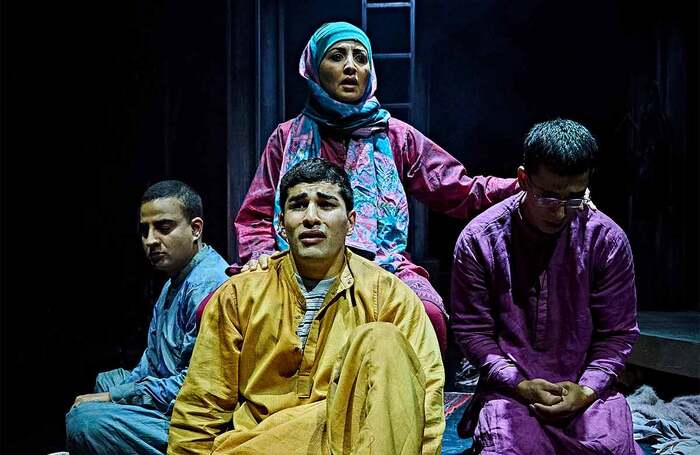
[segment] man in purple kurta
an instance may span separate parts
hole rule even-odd
[[[570,120],[559,119],[534,125],[525,141],[524,165],[517,170],[518,181],[524,192],[498,203],[469,223],[462,233],[455,248],[451,294],[452,326],[457,341],[471,361],[481,368],[480,384],[460,427],[460,435],[473,435],[477,454],[642,454],[633,439],[631,413],[624,397],[612,388],[638,335],[632,253],[625,233],[608,217],[591,206],[584,197],[597,144],[586,128]]]

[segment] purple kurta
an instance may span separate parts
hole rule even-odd
[[[483,375],[479,393],[474,397],[473,418],[480,409],[474,435],[476,447],[482,447],[482,453],[568,453],[596,453],[633,454],[639,450],[633,440],[631,414],[624,398],[610,388],[622,370],[638,334],[632,253],[626,236],[619,226],[601,212],[588,209],[577,213],[566,228],[555,236],[538,235],[521,220],[518,211],[521,195],[515,195],[497,204],[473,220],[462,232],[455,249],[451,292],[452,326],[456,339],[472,362],[480,366]],[[592,388],[599,398],[583,412],[556,425],[541,424],[515,396],[514,389],[521,380],[541,378],[555,383],[568,380]]]

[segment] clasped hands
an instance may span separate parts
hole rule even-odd
[[[529,404],[530,409],[540,418],[546,421],[556,421],[569,417],[581,409],[587,407],[596,400],[596,393],[589,387],[579,385],[570,381],[565,381],[557,383],[552,383],[543,379],[523,380],[516,387],[516,393]]]

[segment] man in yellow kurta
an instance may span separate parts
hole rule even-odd
[[[282,211],[279,222],[290,249],[273,256],[267,269],[236,274],[217,290],[207,305],[187,376],[175,404],[170,427],[168,453],[327,454],[361,453],[386,454],[439,454],[444,427],[443,400],[444,373],[437,337],[418,297],[396,277],[345,247],[345,239],[355,224],[352,188],[344,170],[322,159],[314,158],[297,163],[281,180],[279,192]]]

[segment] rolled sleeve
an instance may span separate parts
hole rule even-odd
[[[131,404],[135,397],[139,395],[139,391],[135,383],[126,383],[124,384],[117,385],[109,388],[109,392],[111,397],[111,401],[115,403],[122,404]]]

